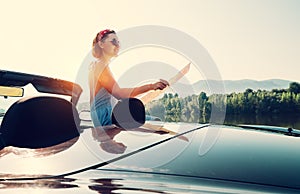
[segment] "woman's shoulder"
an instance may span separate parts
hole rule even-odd
[[[99,69],[99,68],[103,69],[105,67],[105,63],[104,65],[100,60],[93,60],[95,61],[91,61],[90,64],[89,69],[92,70]]]
[[[97,75],[102,74],[110,74],[110,70],[108,65],[101,63],[103,62],[98,61],[94,61],[92,62],[91,63],[89,69],[90,73],[93,73]]]

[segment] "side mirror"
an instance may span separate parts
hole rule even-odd
[[[16,87],[0,86],[0,96],[9,97],[23,97],[24,93],[24,89],[22,88]]]

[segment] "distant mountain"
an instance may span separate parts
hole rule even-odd
[[[293,81],[277,79],[272,79],[260,81],[254,80],[244,79],[242,80],[201,80],[191,85],[188,85],[180,83],[176,84],[173,86],[173,90],[178,93],[179,93],[179,96],[183,97],[194,94],[199,94],[200,92],[204,92],[209,95],[212,94],[227,94],[235,92],[237,93],[239,92],[243,92],[247,89],[249,88],[255,91],[259,89],[261,90],[265,90],[269,91],[273,89],[285,89],[289,88],[289,84]]]

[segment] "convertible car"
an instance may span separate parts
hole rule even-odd
[[[129,101],[121,106],[120,117],[114,125],[102,127],[94,127],[87,110],[80,110],[78,102],[80,98],[82,90],[78,84],[63,80],[41,76],[0,70],[0,120],[1,124],[0,133],[0,191],[23,193],[33,192],[51,193],[55,188],[57,192],[84,193],[300,193],[300,131],[296,129],[269,126],[245,125],[232,126],[211,124],[171,123],[163,122],[156,118],[149,121],[142,111],[132,112],[131,106],[136,106]],[[30,83],[41,95],[26,96],[26,87]],[[122,115],[126,118],[135,120],[137,124],[124,123]]]

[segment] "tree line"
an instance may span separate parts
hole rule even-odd
[[[161,98],[146,105],[146,112],[151,115],[156,116],[165,121],[172,122],[187,122],[200,123],[207,122],[213,110],[214,111],[221,114],[230,115],[243,115],[252,116],[281,114],[300,115],[300,84],[296,82],[291,82],[288,89],[274,89],[270,91],[262,90],[253,91],[252,89],[247,89],[243,92],[226,94],[213,94],[209,96],[204,92],[202,92],[198,95],[193,95],[182,98],[175,94],[170,93],[165,95]]]

